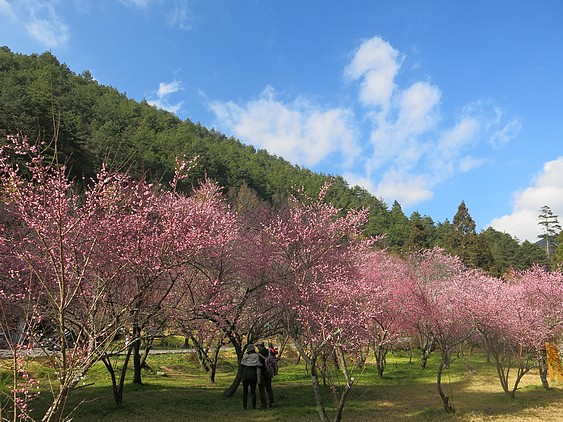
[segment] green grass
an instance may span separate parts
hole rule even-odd
[[[121,422],[136,421],[223,421],[236,422],[251,419],[255,421],[319,421],[310,379],[303,364],[296,365],[294,358],[286,357],[280,362],[280,373],[273,382],[278,408],[266,410],[242,410],[241,387],[232,398],[224,398],[221,393],[231,383],[235,371],[232,356],[227,356],[221,361],[216,383],[211,383],[207,374],[200,370],[192,354],[155,355],[148,358],[153,372],[143,372],[144,385],[134,385],[129,378],[125,386],[123,407],[118,409],[113,401],[110,379],[103,365],[96,365],[73,393],[66,408],[75,421],[86,422],[113,421]],[[353,421],[503,421],[559,420],[563,412],[563,385],[554,384],[550,390],[543,390],[537,372],[526,375],[514,401],[507,398],[501,390],[493,365],[485,362],[482,355],[476,354],[467,359],[457,359],[443,376],[444,390],[452,399],[457,411],[455,415],[444,415],[436,388],[436,360],[431,358],[428,368],[422,369],[416,359],[410,364],[405,354],[388,355],[388,364],[383,378],[378,378],[374,366],[368,363],[361,372],[355,368],[356,382],[344,413],[344,420]],[[39,414],[49,403],[48,391],[44,391],[32,406]],[[334,400],[328,387],[324,391],[327,407],[331,415],[334,408]],[[46,372],[39,364],[32,370]],[[0,378],[6,380],[7,375],[0,373]]]

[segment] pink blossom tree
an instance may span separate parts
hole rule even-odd
[[[410,272],[406,261],[400,257],[385,251],[377,251],[365,256],[361,264],[362,283],[358,287],[363,293],[361,310],[362,320],[366,321],[366,330],[369,334],[370,342],[375,356],[378,376],[382,377],[384,372],[386,357],[387,353],[395,347],[406,335],[407,323],[410,307],[410,294],[415,287],[410,277]]]
[[[416,284],[410,299],[412,305],[410,318],[412,330],[422,338],[431,336],[433,343],[440,353],[440,359],[437,376],[437,389],[446,412],[450,413],[455,411],[442,387],[442,372],[449,367],[454,349],[474,334],[474,328],[468,322],[466,295],[462,294],[467,288],[467,280],[475,277],[475,272],[466,269],[458,258],[446,255],[440,249],[434,249],[411,255],[411,261],[413,276]]]
[[[520,281],[519,284],[524,290],[523,294],[532,312],[533,317],[532,329],[535,333],[534,340],[530,342],[538,356],[538,362],[542,384],[546,388],[548,388],[546,354],[547,354],[546,343],[551,342],[558,342],[561,338],[563,327],[563,308],[561,305],[563,302],[563,275],[560,268],[553,271],[548,271],[544,268],[537,266],[529,270],[519,272]]]
[[[530,270],[514,273],[505,281],[498,279],[491,280],[487,283],[479,283],[473,290],[472,317],[485,346],[491,355],[496,367],[502,389],[509,397],[514,398],[521,380],[531,369],[538,366],[544,356],[546,343],[560,337],[563,323],[563,313],[561,306],[563,299],[563,278],[560,272],[551,272],[537,267]],[[510,379],[510,374],[514,374],[514,380]]]
[[[329,421],[320,389],[319,376],[319,358],[336,355],[346,383],[339,397],[334,421],[339,421],[354,382],[345,359],[345,352],[352,353],[365,337],[364,324],[359,320],[358,295],[357,285],[360,281],[358,266],[365,244],[359,232],[367,217],[366,211],[354,212],[342,216],[339,210],[323,201],[329,186],[324,186],[316,200],[306,196],[290,198],[289,206],[278,215],[266,229],[273,246],[271,258],[275,278],[269,286],[272,301],[283,311],[284,328],[293,341],[309,368],[319,416],[322,421]]]
[[[182,298],[188,296],[190,282],[201,277],[207,260],[218,260],[219,256],[232,241],[236,219],[226,205],[219,188],[215,183],[207,181],[195,189],[189,196],[153,188],[140,192],[136,198],[136,207],[130,209],[113,228],[116,241],[111,252],[123,269],[120,278],[123,287],[119,293],[119,302],[125,304],[130,298],[134,298],[129,307],[130,320],[125,358],[117,381],[110,354],[103,359],[114,381],[114,395],[118,404],[122,402],[124,376],[131,354],[134,362],[134,382],[141,383],[141,367],[150,349],[151,337],[173,319],[193,318],[193,313],[181,305]],[[146,345],[144,355],[140,355],[141,341]],[[186,312],[182,316],[180,309]]]
[[[236,212],[225,204],[223,197],[223,209],[218,209],[215,226],[219,232],[214,238],[217,242],[202,253],[189,277],[179,284],[171,298],[176,304],[169,308],[175,313],[171,317],[185,332],[189,332],[204,320],[216,327],[212,330],[224,333],[222,337],[232,345],[237,356],[239,369],[233,383],[224,392],[224,396],[231,396],[237,389],[242,375],[240,363],[246,348],[246,344],[276,333],[275,313],[265,309],[263,301],[267,269],[267,247],[261,227],[264,216],[259,216],[260,205],[244,210],[237,206]]]
[[[60,352],[48,355],[52,367],[56,370],[58,385],[51,405],[43,417],[45,421],[61,417],[69,394],[84,374],[108,348],[118,329],[116,315],[123,315],[125,311],[108,310],[108,296],[115,287],[119,266],[115,266],[109,271],[103,258],[106,246],[104,228],[112,217],[114,208],[123,200],[125,187],[122,179],[103,172],[80,192],[67,177],[64,166],[46,163],[37,146],[30,146],[25,138],[9,138],[9,142],[0,150],[0,180],[3,190],[3,207],[13,223],[2,228],[3,242],[9,251],[4,260],[7,272],[21,290],[18,294],[22,300],[16,303],[21,317],[26,321],[41,321],[52,330]],[[36,345],[41,343],[28,323],[25,335]]]
[[[4,269],[11,267],[12,271],[2,272],[0,279],[0,348],[10,350],[12,359],[6,359],[1,366],[6,368],[5,363],[10,362],[7,366],[12,376],[12,381],[8,388],[7,400],[0,400],[0,420],[31,420],[32,402],[39,392],[37,388],[38,382],[30,374],[27,369],[32,346],[24,331],[33,329],[36,325],[37,319],[25,320],[31,313],[24,311],[21,307],[27,302],[34,303],[25,296],[27,290],[19,284],[19,280],[10,273],[16,271],[12,263],[6,262],[11,260],[10,251],[6,249],[6,244],[4,236],[0,236],[0,267]],[[4,214],[0,210],[0,215]]]

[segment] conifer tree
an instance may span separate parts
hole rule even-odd
[[[465,264],[475,267],[478,261],[476,257],[477,249],[477,244],[476,224],[471,216],[467,207],[463,200],[458,207],[457,212],[454,217],[449,231],[447,232],[445,240],[445,249],[449,252],[460,257]]]
[[[557,245],[555,245],[555,239],[559,232],[561,232],[561,226],[558,220],[558,215],[555,215],[549,206],[545,205],[540,209],[540,213],[538,216],[538,225],[543,226],[543,233],[537,236],[545,241],[546,252],[548,259],[551,258],[552,253]]]

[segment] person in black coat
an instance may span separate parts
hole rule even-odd
[[[256,386],[260,373],[262,365],[262,361],[257,353],[253,344],[249,344],[247,347],[247,354],[241,359],[242,371],[243,395],[243,409],[247,409],[248,401],[248,392],[250,388],[250,391],[252,403],[252,408],[256,410]]]
[[[264,343],[258,343],[257,345],[259,350],[261,365],[261,379],[259,385],[259,389],[262,409],[269,407],[273,408],[275,405],[274,396],[272,388],[272,378],[269,373],[266,369],[265,361],[268,357],[271,352],[264,346]],[[267,402],[266,397],[266,392],[268,396],[269,402]]]

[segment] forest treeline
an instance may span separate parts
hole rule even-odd
[[[29,139],[44,140],[49,149],[47,154],[66,164],[75,180],[90,180],[104,163],[111,170],[124,172],[133,177],[143,178],[166,185],[173,178],[177,157],[197,157],[197,163],[179,188],[187,192],[206,177],[215,180],[233,197],[238,196],[241,189],[253,191],[261,200],[276,206],[299,187],[313,197],[328,180],[333,182],[327,198],[344,212],[365,207],[370,210],[365,232],[368,236],[385,235],[384,246],[399,253],[438,246],[461,258],[467,265],[484,269],[494,276],[502,275],[511,269],[519,270],[529,268],[535,263],[548,267],[550,262],[543,247],[528,241],[520,242],[510,235],[491,228],[478,232],[466,204],[462,201],[451,221],[436,222],[429,216],[414,212],[407,217],[398,202],[389,205],[358,186],[351,187],[341,176],[316,173],[244,144],[238,140],[187,119],[183,121],[172,113],[155,108],[145,101],[137,102],[112,87],[99,84],[87,70],[77,75],[50,53],[26,55],[14,53],[7,47],[0,47],[0,136],[3,142],[8,135],[25,134]]]

